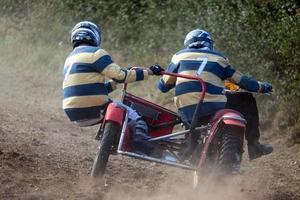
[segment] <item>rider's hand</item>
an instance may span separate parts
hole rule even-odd
[[[155,75],[161,75],[161,72],[165,70],[160,66],[161,65],[156,64],[149,67],[149,68],[151,72]]]
[[[261,84],[261,91],[260,89],[261,93],[267,93],[272,92],[273,88],[271,84],[266,82],[262,83]]]

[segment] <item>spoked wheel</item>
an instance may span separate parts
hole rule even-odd
[[[243,129],[239,127],[230,127],[230,128],[226,130],[222,133],[220,137],[221,144],[219,146],[218,167],[222,174],[230,174],[239,173],[243,150],[243,144],[244,136]]]
[[[110,154],[114,145],[115,145],[117,141],[116,141],[121,130],[121,126],[114,122],[109,122],[111,121],[107,122],[106,122],[102,139],[100,143],[100,147],[97,152],[96,157],[95,157],[91,173],[92,177],[101,177],[104,175],[106,167],[109,157]]]

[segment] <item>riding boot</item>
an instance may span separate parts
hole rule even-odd
[[[149,156],[157,158],[161,158],[162,157],[162,153],[163,151],[160,147],[153,143],[149,141],[147,141],[149,138],[142,137],[137,135],[137,136],[133,138],[133,142],[134,150],[137,152],[143,153]]]
[[[248,143],[248,149],[249,159],[252,160],[260,157],[264,155],[268,155],[268,154],[272,153],[273,149],[272,145],[270,144],[261,144],[258,141],[254,142]]]
[[[142,118],[138,118],[136,121],[136,124],[134,130],[131,130],[134,132],[132,140],[134,149],[135,151],[143,153],[149,156],[151,156],[157,158],[161,158],[163,150],[162,151],[161,147],[153,142],[147,141],[151,138],[148,134],[148,129],[147,125],[143,119]]]

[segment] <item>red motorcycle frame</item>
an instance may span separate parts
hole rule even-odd
[[[178,124],[182,123],[177,113],[127,92],[127,84],[124,84],[122,99],[123,103],[131,107],[141,115],[148,125],[151,138],[149,141],[158,143],[162,148],[170,151],[178,159],[175,161],[155,158],[147,155],[138,153],[133,151],[131,140],[131,132],[127,126],[128,120],[128,114],[127,110],[116,103],[110,103],[107,108],[105,116],[100,128],[100,135],[105,129],[107,123],[109,122],[121,127],[107,134],[104,133],[104,137],[109,137],[105,135],[115,134],[113,141],[107,148],[110,152],[101,152],[101,145],[103,145],[103,138],[93,166],[92,175],[94,176],[103,175],[105,169],[109,154],[113,152],[120,154],[173,166],[193,170],[198,173],[203,167],[208,156],[211,157],[211,151],[215,152],[220,150],[211,147],[219,145],[220,140],[214,138],[226,131],[233,132],[227,138],[238,136],[239,146],[242,155],[243,139],[246,125],[246,121],[241,114],[236,111],[228,109],[223,109],[217,112],[207,125],[198,126],[198,115],[205,96],[206,88],[204,81],[197,76],[163,72],[164,75],[174,76],[180,78],[191,79],[199,81],[202,87],[198,104],[191,123],[189,129],[180,131],[173,133],[174,126]],[[179,152],[183,149],[186,144],[186,135],[196,135],[199,141],[198,150],[196,162],[192,163],[184,161],[177,157]],[[215,141],[214,145],[211,144]]]

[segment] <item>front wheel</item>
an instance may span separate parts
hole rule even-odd
[[[121,130],[121,126],[118,124],[114,122],[108,121],[110,122],[106,122],[102,139],[101,141],[99,150],[97,152],[93,165],[91,173],[92,177],[102,177],[104,174],[109,157],[114,145],[117,143],[118,134],[119,134]]]

